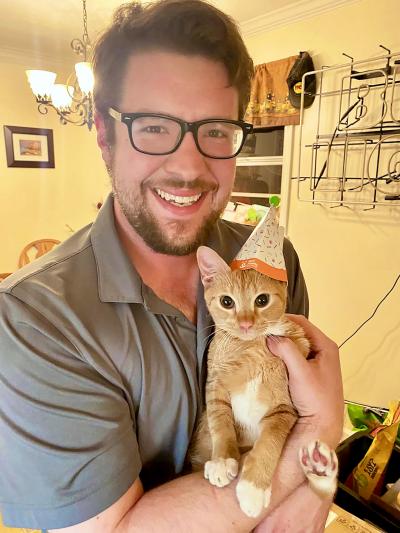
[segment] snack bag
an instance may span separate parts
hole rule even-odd
[[[365,430],[370,431],[379,426],[382,425],[387,414],[386,412],[378,412],[372,407],[368,407],[350,403],[347,406],[347,412],[354,429]],[[396,439],[396,444],[400,447],[400,427]]]
[[[355,489],[361,497],[368,500],[371,496],[380,480],[391,455],[399,427],[400,421],[400,401],[395,402],[390,402],[388,414],[383,424],[372,430],[370,434],[374,439],[369,449],[360,463],[355,468],[352,473]]]

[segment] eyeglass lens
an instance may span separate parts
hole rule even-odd
[[[181,126],[178,122],[167,118],[159,117],[144,116],[135,118],[132,122],[132,142],[137,149],[150,154],[161,154],[173,151],[180,141],[182,133]],[[210,121],[199,126],[197,130],[197,142],[202,152],[206,155],[212,157],[229,157],[237,153],[242,143],[243,137],[243,130],[239,125],[215,121]]]

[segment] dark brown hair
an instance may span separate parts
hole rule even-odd
[[[231,85],[237,88],[239,93],[239,117],[243,118],[249,99],[251,78],[253,74],[253,64],[235,23],[230,17],[203,0],[160,0],[155,3],[143,6],[136,2],[131,2],[120,6],[116,11],[111,25],[98,40],[94,49],[93,64],[95,78],[94,99],[96,110],[105,118],[108,141],[112,142],[113,134],[108,115],[108,107],[118,105],[121,94],[122,85],[127,63],[132,53],[160,49],[190,55],[199,55],[221,63],[226,67]]]

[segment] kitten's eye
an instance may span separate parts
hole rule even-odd
[[[265,294],[259,294],[255,300],[255,302],[256,306],[260,308],[264,307],[268,304],[269,300],[269,295]]]
[[[235,304],[234,305],[234,301],[230,296],[224,295],[225,296],[221,296],[220,301],[221,304],[224,308],[229,309],[233,308]]]

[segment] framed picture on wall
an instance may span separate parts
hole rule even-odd
[[[53,130],[49,129],[21,127],[5,125],[4,132],[7,162],[7,167],[44,168],[55,168]]]

